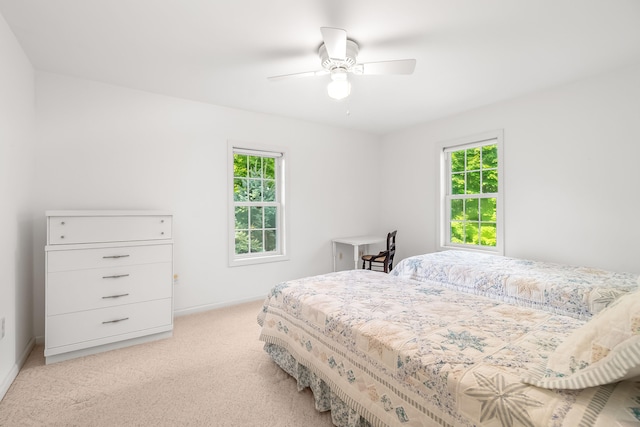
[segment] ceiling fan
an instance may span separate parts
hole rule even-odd
[[[321,27],[323,42],[318,51],[322,68],[321,70],[289,74],[269,77],[269,81],[278,81],[284,79],[325,75],[330,74],[331,80],[327,88],[329,97],[339,100],[345,98],[350,95],[351,85],[348,79],[348,74],[363,75],[378,75],[411,74],[415,71],[416,59],[391,60],[387,61],[364,63],[357,63],[357,56],[359,49],[358,44],[352,40],[347,39],[346,31],[342,29],[326,27]]]

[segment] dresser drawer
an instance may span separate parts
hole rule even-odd
[[[164,263],[93,269],[54,272],[49,274],[47,278],[47,316],[108,307],[123,304],[129,304],[158,299],[168,298],[172,297],[172,265],[169,261]]]
[[[172,244],[164,244],[162,245],[156,245],[123,247],[50,251],[47,252],[47,270],[49,273],[54,272],[93,268],[115,267],[172,261]]]
[[[52,216],[48,218],[48,232],[47,241],[49,245],[66,244],[98,243],[111,242],[134,241],[168,239],[172,239],[172,223],[170,215],[140,215],[128,216]]]
[[[113,307],[47,317],[46,347],[52,350],[58,347],[87,342],[87,347],[91,345],[90,340],[102,340],[109,337],[113,337],[113,341],[118,341],[120,335],[171,325],[172,321],[172,303],[170,298],[166,299],[134,304],[129,304]]]

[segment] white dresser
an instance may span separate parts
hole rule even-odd
[[[173,328],[173,260],[172,215],[166,212],[150,211],[47,211],[46,280],[45,351],[46,362],[50,363],[170,336]]]

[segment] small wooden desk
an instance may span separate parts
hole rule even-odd
[[[359,247],[377,243],[384,242],[387,237],[373,236],[357,236],[353,237],[339,238],[332,240],[333,260],[333,271],[336,271],[336,254],[337,250],[336,246],[338,243],[353,246],[354,262],[354,269],[358,269],[358,264],[360,260],[359,253]]]

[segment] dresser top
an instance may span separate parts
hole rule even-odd
[[[83,217],[92,216],[170,216],[173,214],[169,211],[155,210],[49,210],[44,213],[48,217],[66,217],[79,216]]]

